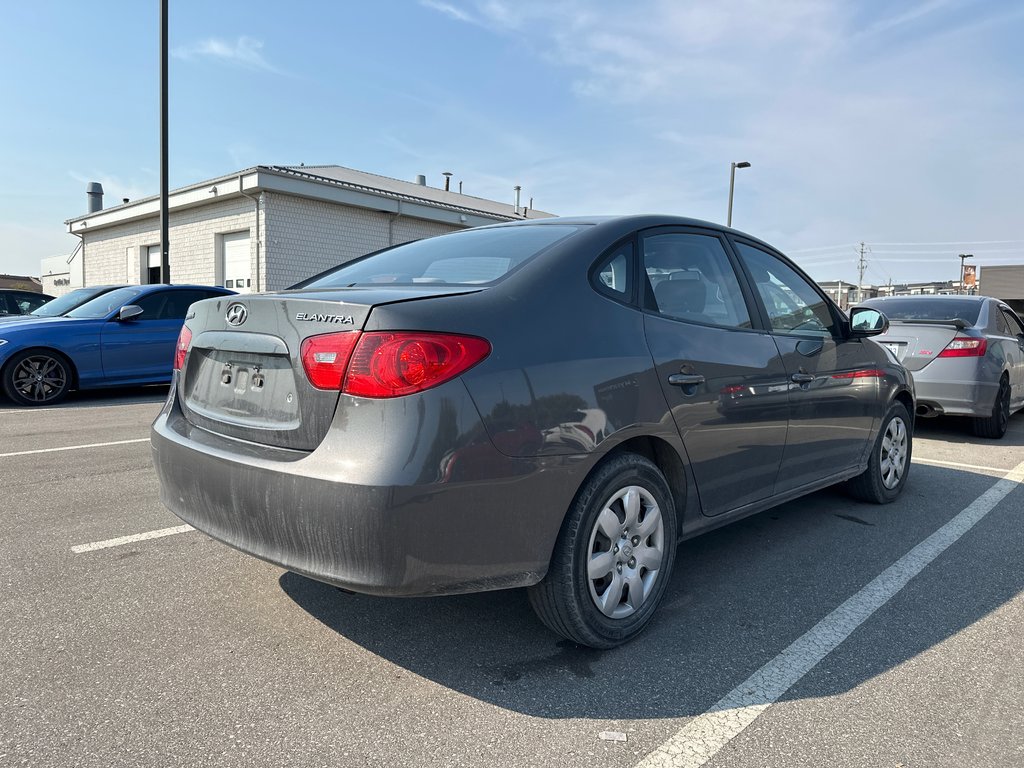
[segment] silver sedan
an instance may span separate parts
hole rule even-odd
[[[1024,406],[1024,325],[1014,311],[998,299],[980,296],[895,296],[868,300],[862,304],[882,311],[891,323],[888,331],[874,339],[892,353],[913,374],[917,396],[917,416],[930,417],[944,414],[971,417],[974,431],[979,436],[997,439],[1005,435],[1010,415]]]

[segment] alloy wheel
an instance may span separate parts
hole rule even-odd
[[[32,355],[19,360],[12,372],[11,382],[16,392],[24,398],[35,403],[45,403],[60,397],[66,391],[68,384],[68,372],[66,367],[60,360],[49,355]]]

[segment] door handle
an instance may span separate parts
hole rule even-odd
[[[685,374],[679,373],[668,376],[668,383],[675,386],[695,386],[705,383],[705,376],[698,374]]]
[[[791,381],[800,384],[805,384],[813,382],[816,376],[806,373],[796,373],[791,376]]]

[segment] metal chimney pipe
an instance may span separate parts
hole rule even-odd
[[[87,184],[87,211],[90,215],[103,209],[103,190],[102,185],[98,182],[91,182]]]
[[[450,190],[450,180],[452,176],[452,172],[443,172],[442,174],[445,178],[445,184],[444,188],[446,192]]]
[[[416,176],[416,183],[422,186],[426,186],[426,176],[422,174]]]
[[[517,185],[514,187],[515,195],[515,212],[517,216],[519,214],[520,204],[521,185]]]

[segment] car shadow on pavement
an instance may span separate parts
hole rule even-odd
[[[37,406],[42,409],[69,409],[152,403],[162,403],[167,397],[169,385],[149,385],[142,386],[94,389],[70,392],[65,399],[56,404]],[[0,396],[0,413],[6,410],[25,410],[33,407],[18,404],[3,396]]]
[[[425,599],[385,599],[349,594],[290,572],[280,576],[280,587],[299,606],[331,630],[400,667],[463,694],[517,712],[544,718],[638,719],[689,716],[702,713],[989,488],[993,478],[941,467],[916,465],[903,498],[889,506],[855,503],[838,489],[825,490],[681,544],[667,597],[650,628],[628,645],[608,651],[581,648],[550,633],[531,613],[524,590]],[[825,696],[851,689],[959,633],[1010,600],[1024,588],[1024,572],[1013,566],[1023,541],[1010,513],[1003,520],[998,508],[978,526],[985,536],[969,533],[840,646],[830,658],[845,658],[865,634],[878,635],[872,645],[824,676],[813,671],[786,696]],[[960,569],[937,580],[933,574],[953,563]],[[908,603],[903,593],[920,592]]]
[[[927,418],[917,418],[915,422],[914,435],[921,438],[939,440],[949,443],[964,444],[980,444],[996,446],[1024,445],[1024,411],[1020,411],[1010,417],[1007,433],[1001,439],[992,439],[973,435],[971,418],[946,416]]]

